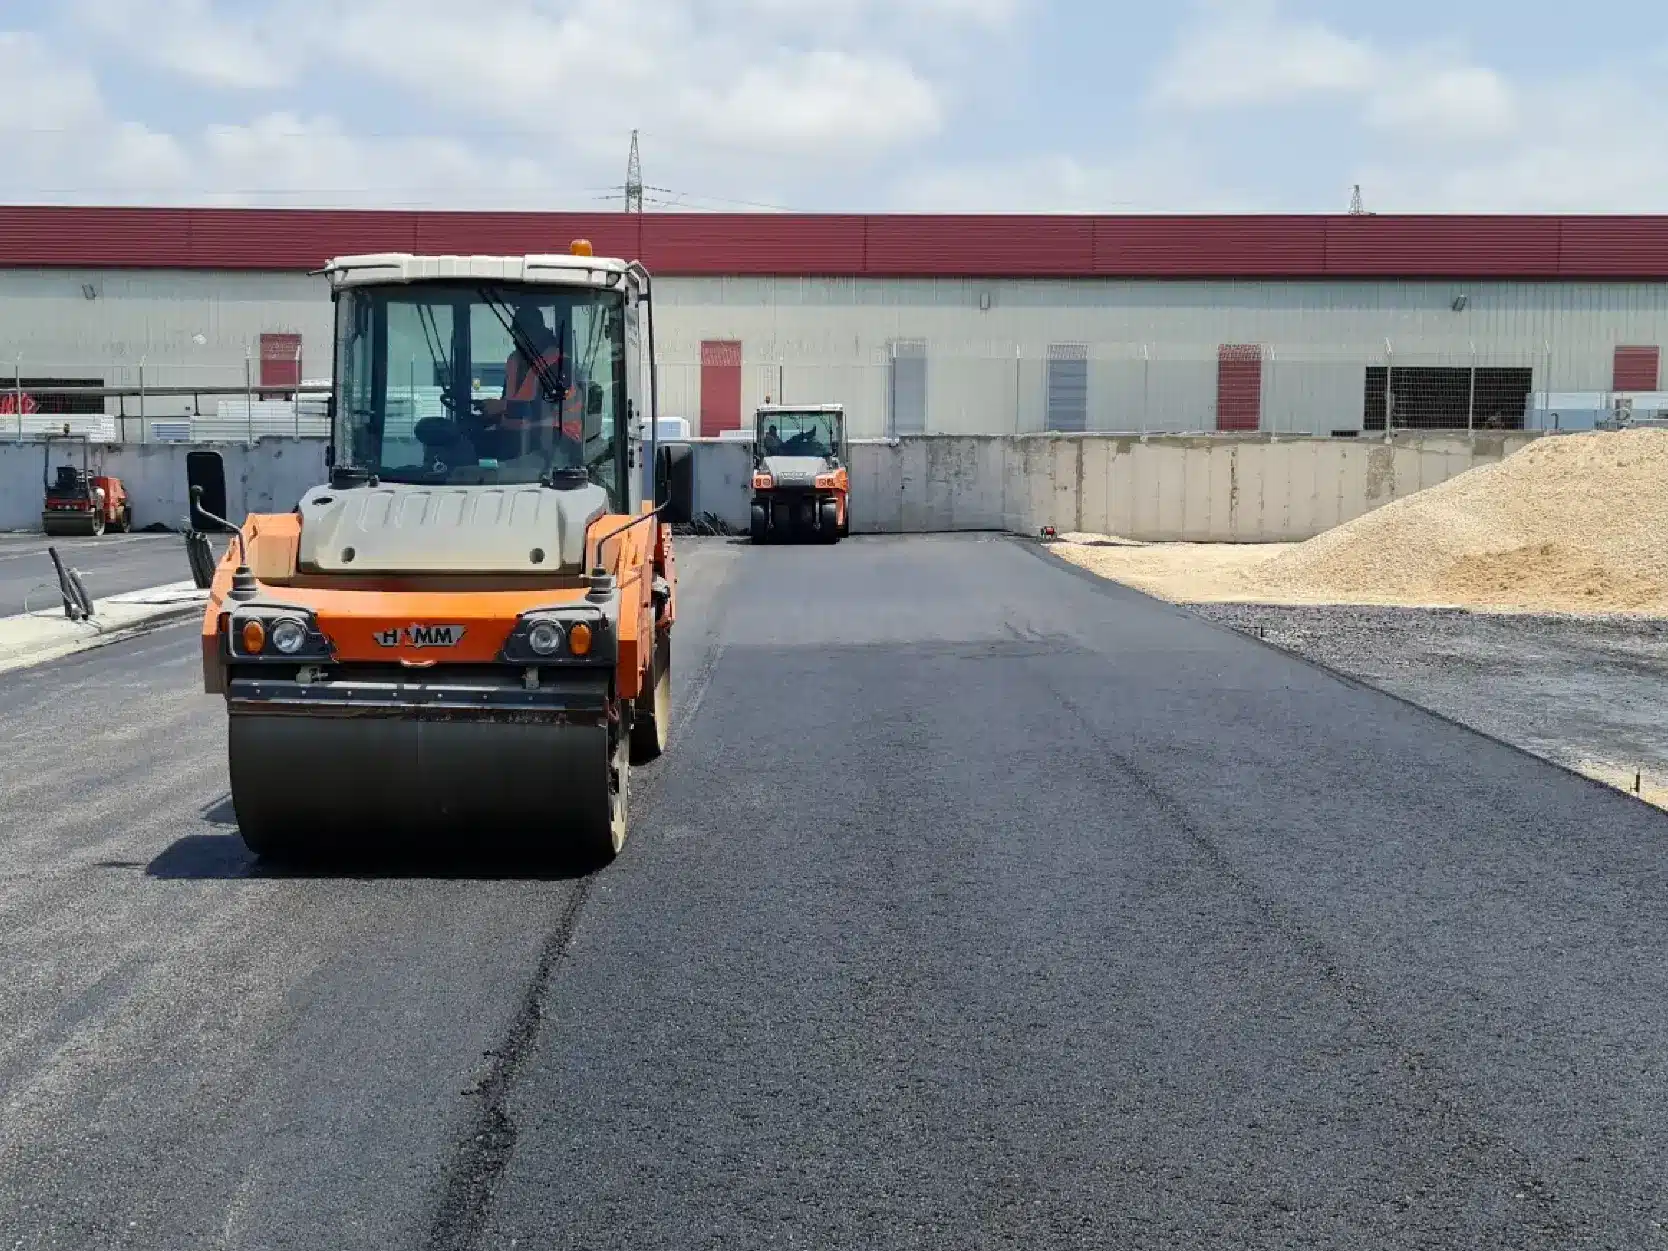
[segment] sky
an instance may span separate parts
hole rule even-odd
[[[619,210],[631,132],[638,130],[649,209],[829,212],[1341,212],[1359,183],[1367,209],[1380,212],[1668,212],[1668,17],[1646,0],[1407,0],[1370,6],[1326,0],[1188,0],[1132,5],[1103,0],[75,0],[0,0],[0,201],[11,202]]]

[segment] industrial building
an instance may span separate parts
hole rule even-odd
[[[1395,428],[1481,429],[1587,425],[1619,403],[1664,408],[1659,346],[1668,340],[1668,217],[998,217],[468,213],[0,207],[0,438],[74,406],[124,418],[106,427],[129,439],[236,437],[240,430],[318,427],[306,406],[173,396],[89,402],[33,393],[72,382],[131,387],[286,385],[331,375],[332,316],[325,280],[309,274],[332,255],[353,252],[513,253],[563,251],[574,237],[591,239],[598,253],[641,258],[656,276],[662,414],[685,416],[705,436],[740,428],[750,407],[767,399],[845,403],[855,436],[1095,431],[1246,430],[1337,435]]]

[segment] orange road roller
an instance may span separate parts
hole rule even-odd
[[[751,542],[762,543],[774,538],[810,537],[832,544],[849,535],[849,463],[843,406],[836,404],[792,405],[765,405],[755,412],[750,530]]]
[[[563,254],[496,257],[384,254],[341,257],[327,264],[336,322],[328,481],[309,490],[289,514],[250,514],[233,534],[214,576],[200,634],[205,691],[225,697],[231,799],[243,839],[254,853],[276,860],[418,844],[612,861],[627,840],[631,770],[666,750],[671,718],[671,641],[677,582],[671,532],[638,467],[655,464],[655,368],[650,274],[640,263],[598,257],[582,239]]]

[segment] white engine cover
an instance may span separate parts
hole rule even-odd
[[[590,522],[608,510],[607,494],[596,485],[564,490],[535,485],[435,486],[386,484],[338,489],[314,487],[300,502],[302,523],[297,563],[303,571],[344,574],[583,572],[585,531]]]

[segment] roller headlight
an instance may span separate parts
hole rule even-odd
[[[528,645],[534,653],[543,656],[555,654],[561,648],[563,637],[561,629],[557,624],[547,621],[539,621],[532,625],[527,636]]]
[[[270,643],[275,650],[285,655],[293,655],[299,652],[306,646],[308,639],[308,631],[306,625],[298,619],[285,617],[279,620],[272,627],[270,633]]]

